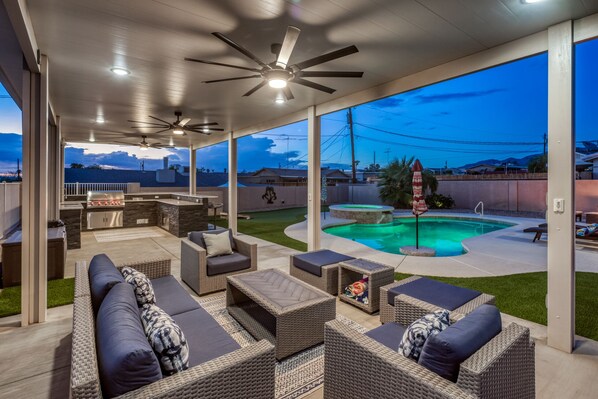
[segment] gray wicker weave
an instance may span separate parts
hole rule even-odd
[[[321,267],[322,277],[315,275],[296,267],[293,261],[294,256],[290,255],[290,275],[299,279],[311,285],[332,295],[338,295],[338,268],[339,262]]]
[[[244,270],[221,274],[212,276],[208,276],[207,271],[207,253],[205,249],[186,238],[182,239],[181,244],[181,279],[199,295],[203,295],[214,292],[226,289],[226,278],[232,275],[250,272],[257,270],[257,244],[251,244],[238,237],[233,237],[238,252],[251,258],[251,267]]]
[[[351,304],[371,314],[379,310],[380,306],[380,287],[388,284],[394,281],[394,268],[390,266],[364,259],[354,259],[352,260],[340,262],[339,267],[339,276],[338,285],[339,299],[343,301]],[[362,276],[368,276],[368,292],[369,298],[367,305],[363,303],[350,298],[343,294],[344,288],[362,278]]]
[[[279,360],[315,345],[322,343],[324,339],[324,322],[335,319],[336,313],[336,302],[334,297],[278,270],[264,270],[246,274],[228,277],[227,294],[226,302],[229,313],[251,334],[258,339],[266,339],[276,345],[276,356]]]
[[[265,339],[254,344],[161,380],[121,396],[118,398],[179,398],[190,399],[195,398],[218,399],[239,397],[255,399],[274,398],[275,386],[275,368],[274,347]],[[89,283],[86,262],[77,262],[76,267],[71,364],[71,399],[102,399],[95,343],[95,322],[89,292]],[[127,264],[153,278],[159,278],[170,274],[170,259]]]
[[[421,278],[420,276],[412,276],[410,277],[384,286],[380,288],[380,320],[383,324],[395,320],[401,324],[408,325],[413,321],[430,312],[438,309],[438,307],[403,294],[396,296],[394,300],[395,306],[388,305],[388,291],[393,288]],[[451,312],[451,318],[456,321],[460,315],[467,315],[482,304],[495,304],[495,297],[487,294],[483,293],[469,302]]]
[[[516,324],[511,324],[468,359],[461,364],[458,382],[454,383],[443,378],[365,335],[338,321],[326,322],[325,339],[324,399],[344,399],[356,396],[356,389],[365,393],[364,397],[382,399],[446,398],[519,399],[530,399],[535,397],[535,380],[534,343],[530,339],[529,330]]]

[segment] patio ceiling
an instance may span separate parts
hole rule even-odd
[[[577,19],[598,12],[598,0],[549,0],[536,4],[524,4],[519,0],[287,0],[180,0],[176,1],[158,0],[28,0],[28,6],[39,48],[50,60],[50,90],[53,109],[61,118],[63,138],[71,142],[85,142],[93,135],[96,142],[124,141],[133,144],[140,140],[134,137],[125,137],[122,133],[148,134],[148,141],[168,142],[170,133],[152,137],[151,131],[133,130],[127,119],[147,120],[150,114],[173,122],[175,110],[180,110],[195,123],[215,121],[228,131],[242,129],[371,87],[535,33],[564,20]],[[208,84],[200,81],[245,75],[229,68],[186,62],[184,56],[253,67],[257,66],[209,34],[215,31],[224,33],[266,61],[271,61],[270,44],[282,40],[286,27],[292,24],[301,28],[302,32],[290,62],[296,62],[353,44],[359,48],[359,53],[313,68],[317,70],[365,71],[363,79],[314,78],[313,80],[338,90],[331,95],[291,84],[296,99],[281,105],[274,104],[275,92],[267,87],[248,97],[241,96],[258,82],[253,80]],[[193,133],[183,137],[174,136],[176,146],[200,145],[206,141],[205,136]],[[120,78],[110,72],[112,66],[126,67],[132,75]],[[106,122],[100,125],[93,121],[102,114]]]

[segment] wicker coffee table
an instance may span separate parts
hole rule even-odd
[[[229,314],[234,318],[253,336],[257,339],[267,339],[276,346],[276,358],[280,360],[324,341],[324,323],[336,318],[336,302],[334,297],[303,282],[298,279],[277,270],[264,270],[227,277],[226,301]]]
[[[371,314],[379,310],[380,306],[380,287],[394,282],[394,268],[380,263],[374,262],[364,259],[353,259],[355,260],[344,261],[339,263],[339,281],[338,296],[340,300],[351,304]],[[345,287],[359,280],[364,277],[368,277],[368,305],[344,295],[344,291]]]

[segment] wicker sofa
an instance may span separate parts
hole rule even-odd
[[[355,389],[359,389],[363,396],[382,399],[440,398],[524,399],[535,399],[535,348],[528,329],[513,323],[509,324],[458,366],[458,377],[455,382],[445,378],[423,366],[416,361],[406,358],[395,349],[395,343],[400,340],[402,328],[398,323],[389,323],[374,330],[386,329],[394,325],[399,336],[390,344],[379,336],[373,338],[366,334],[375,335],[373,329],[364,335],[347,325],[335,320],[327,323],[325,329],[325,354],[324,399],[343,399],[356,396]],[[457,322],[465,316],[451,312],[451,318]]]
[[[204,234],[218,234],[227,230],[221,229],[216,230],[191,232],[181,242],[181,279],[199,295],[203,295],[226,289],[226,276],[249,272],[257,270],[257,244],[251,244],[234,235],[228,229],[234,254],[208,258],[202,236]]]
[[[408,295],[405,294],[393,295],[392,290],[399,289],[411,283],[418,283],[422,277],[418,276],[411,276],[411,277],[386,285],[380,288],[380,320],[382,324],[393,321],[408,325],[413,320],[421,316],[422,312],[427,312],[432,305],[432,309],[445,308],[450,310],[456,314],[466,315],[478,307],[483,304],[495,304],[495,297],[484,293],[478,293],[478,295],[453,309],[443,303],[436,303],[435,307],[430,303],[418,298],[416,294]],[[463,289],[458,287],[452,287],[450,285],[427,280],[435,285],[432,287],[425,287],[427,292],[421,292],[427,296],[435,296],[435,291],[447,288],[457,290],[454,292],[449,292],[447,296],[458,296]],[[439,297],[440,302],[447,299],[445,294],[445,298]]]
[[[262,398],[274,398],[274,383],[275,361],[273,345],[264,339],[247,347],[236,349],[171,376],[166,376],[154,382],[123,394],[118,398],[223,398],[227,397]],[[100,355],[96,345],[97,336],[88,269],[86,262],[76,262],[71,364],[71,398],[76,399],[99,399],[103,397],[98,359]],[[193,336],[199,345],[209,346],[211,342],[220,342],[224,339],[220,334],[228,334],[212,319],[202,324],[201,319],[211,318],[191,297],[174,279],[170,278],[170,259],[149,261],[125,265],[145,273],[152,281],[156,290],[157,280],[170,280],[168,291],[163,293],[163,304],[192,300],[199,308],[185,312],[187,325],[179,324],[186,334],[191,347]],[[172,298],[175,293],[180,296],[186,294],[189,298]],[[190,356],[194,356],[193,347]],[[202,318],[195,318],[196,313]],[[158,290],[155,295],[158,301]]]

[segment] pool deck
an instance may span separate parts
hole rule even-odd
[[[395,266],[396,271],[415,274],[454,277],[481,277],[543,271],[547,270],[547,247],[546,236],[533,244],[533,233],[523,233],[523,229],[545,222],[544,219],[484,215],[483,219],[516,224],[513,226],[464,240],[463,244],[468,251],[465,255],[446,257],[419,257],[388,253],[371,248],[357,242],[322,232],[322,247],[344,253],[351,256],[365,258]],[[598,251],[576,246],[576,271],[598,272]],[[300,241],[307,242],[307,221],[286,227],[285,234]],[[353,223],[351,220],[332,218],[327,211],[322,217],[322,228]],[[456,213],[428,212],[429,216],[480,218],[474,214]],[[395,212],[395,216],[412,216],[407,212]]]

